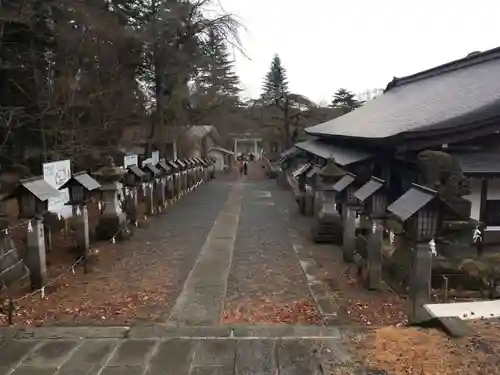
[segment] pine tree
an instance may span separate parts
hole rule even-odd
[[[344,88],[340,88],[334,95],[332,102],[330,106],[332,108],[336,108],[340,110],[343,115],[354,110],[362,105],[362,102],[356,99],[355,94]]]
[[[199,67],[199,73],[195,83],[195,100],[198,102],[197,107],[203,106],[208,108],[221,105],[233,105],[239,102],[238,94],[241,91],[239,87],[239,79],[234,70],[234,62],[231,58],[224,38],[213,30],[209,30],[207,41],[202,44],[203,57],[202,62]]]
[[[282,65],[280,57],[276,54],[273,59],[271,65],[269,72],[266,75],[264,80],[262,98],[266,101],[272,101],[277,102],[282,99],[289,93],[287,76],[285,68]]]

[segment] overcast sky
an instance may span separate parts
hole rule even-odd
[[[241,30],[241,41],[250,61],[237,53],[236,57],[237,71],[241,79],[245,95],[255,97],[259,95],[263,77],[268,70],[274,53],[279,54],[288,73],[290,90],[304,95],[317,102],[329,101],[337,88],[344,87],[358,93],[371,88],[384,88],[393,77],[411,74],[464,56],[473,51],[489,49],[500,45],[500,1],[495,0],[284,0],[219,0],[225,11],[236,14],[247,30]]]

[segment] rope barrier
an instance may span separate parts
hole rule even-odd
[[[74,275],[75,273],[75,267],[83,261],[84,261],[84,271],[86,275],[87,271],[87,255],[82,255],[79,259],[63,272],[55,278],[50,281],[43,286],[20,297],[13,299],[9,298],[7,302],[2,305],[7,306],[8,324],[11,325],[13,324],[13,320],[15,307],[15,303],[29,298],[39,293],[40,293],[42,299],[46,298],[45,297],[45,288],[46,288],[54,284],[65,276],[70,272]],[[32,218],[8,227],[9,228],[4,229],[5,233],[8,234],[10,229],[22,226],[26,224],[31,225],[31,221],[36,218],[36,216]],[[122,230],[118,230],[112,237],[109,241],[110,243],[115,244],[116,242],[116,235],[117,237]],[[101,215],[104,210],[105,202],[98,201],[98,208],[101,213]],[[4,312],[5,308],[0,305],[0,313]],[[58,216],[60,219],[61,217],[59,214]]]
[[[10,298],[5,302],[3,304],[4,308],[0,306],[0,313],[5,312],[5,306],[8,305],[7,309],[8,321],[9,325],[13,325],[13,315],[15,308],[15,304],[21,301],[29,298],[39,293],[40,293],[42,299],[46,298],[45,297],[45,289],[60,280],[70,272],[74,275],[76,273],[74,268],[84,260],[84,269],[85,275],[87,272],[87,255],[82,255],[78,260],[69,267],[55,278],[51,280],[41,287],[22,296],[14,299]],[[116,243],[116,235],[117,237],[122,230],[118,230],[108,242],[112,243]]]
[[[16,228],[21,227],[27,224],[29,225],[33,220],[37,218],[37,216],[32,217],[32,218],[12,224],[2,230],[5,234],[9,234],[10,231]]]

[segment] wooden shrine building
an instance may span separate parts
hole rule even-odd
[[[451,194],[461,195],[470,202],[470,217],[486,224],[485,242],[500,242],[500,47],[488,51],[472,53],[463,58],[405,77],[392,79],[383,94],[344,116],[307,128],[306,132],[311,138],[294,146],[318,164],[324,164],[326,159],[333,158],[339,166],[357,175],[361,173],[387,181],[387,188],[394,201],[415,183],[429,185],[436,189],[446,185]],[[422,152],[427,150],[440,151],[453,156],[445,160]]]

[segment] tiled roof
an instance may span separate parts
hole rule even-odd
[[[500,152],[462,152],[460,153],[452,153],[451,155],[456,159],[462,170],[466,174],[479,174],[483,175],[492,174],[500,175]]]
[[[348,114],[306,129],[309,135],[345,137],[364,139],[382,139],[405,135],[406,137],[417,136],[423,132],[439,130],[453,131],[459,128],[477,126],[500,116],[500,47],[485,52],[479,53],[403,78],[395,78],[387,87],[384,93]]]

